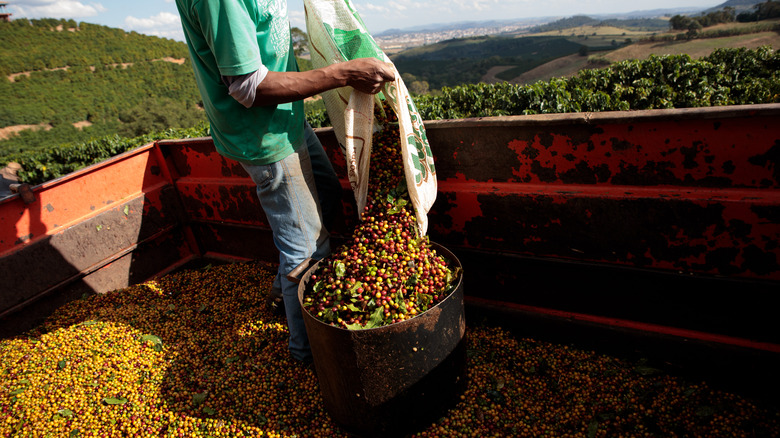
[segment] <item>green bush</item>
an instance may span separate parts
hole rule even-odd
[[[696,61],[687,55],[653,56],[644,60],[633,60],[614,63],[608,68],[583,70],[577,76],[566,79],[556,78],[527,85],[497,84],[472,84],[443,89],[439,96],[418,96],[415,104],[425,120],[529,114],[677,108],[768,103],[780,101],[780,55],[767,47],[753,49],[718,49],[708,56]]]
[[[129,138],[113,135],[83,143],[66,145],[44,149],[33,153],[21,154],[15,157],[10,157],[5,161],[16,161],[23,167],[18,173],[20,182],[31,184],[38,184],[61,177],[67,174],[160,139],[175,139],[208,136],[208,125],[203,123],[195,127],[183,129],[169,129],[160,132]]]

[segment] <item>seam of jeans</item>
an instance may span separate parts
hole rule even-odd
[[[292,172],[285,159],[280,162],[280,164],[283,168],[284,181],[285,185],[291,196],[292,200],[291,205],[293,205],[296,216],[297,214],[298,223],[302,225],[305,224],[305,219],[303,213],[302,214],[303,209],[301,205],[300,195],[296,190],[292,190],[293,186],[290,182]],[[313,254],[316,249],[316,239],[312,240],[312,236],[310,236],[307,227],[303,226],[303,233],[306,244],[306,250],[308,254]],[[303,174],[303,169],[301,169],[300,176],[305,182],[305,178]],[[309,245],[313,242],[314,246],[313,248]],[[289,156],[298,155],[299,154],[295,153]]]

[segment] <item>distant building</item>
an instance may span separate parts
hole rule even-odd
[[[0,21],[9,22],[11,21],[11,18],[10,18],[12,14],[7,12],[6,7],[9,4],[6,2],[0,2]]]

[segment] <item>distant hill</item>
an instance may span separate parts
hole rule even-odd
[[[529,33],[539,33],[558,30],[563,30],[578,27],[598,24],[600,21],[589,16],[581,15],[577,15],[571,17],[563,18],[547,24],[537,26],[529,29]]]
[[[491,36],[454,39],[403,50],[390,56],[407,83],[417,84],[432,90],[468,83],[509,81],[515,83],[527,83],[559,76],[569,76],[584,68],[595,68],[635,54],[635,59],[643,59],[651,54],[684,53],[690,49],[691,56],[702,57],[721,47],[755,47],[762,45],[778,47],[771,22],[760,25],[733,23],[702,30],[702,38],[687,42],[679,39],[677,33],[670,33],[669,15],[663,18],[613,18],[578,15],[540,24],[514,36]]]
[[[703,33],[711,33],[707,38],[677,39],[675,33],[666,33],[654,34],[647,38],[636,38],[634,43],[587,57],[572,55],[554,60],[518,75],[511,76],[511,70],[494,72],[492,76],[488,75],[484,78],[486,82],[495,82],[501,80],[522,84],[535,82],[541,80],[548,80],[553,77],[568,77],[577,74],[579,70],[587,68],[598,68],[610,63],[631,60],[642,60],[654,55],[660,56],[685,54],[694,59],[706,57],[718,48],[733,48],[756,49],[765,45],[775,50],[780,49],[780,35],[777,31],[780,27],[780,20],[776,19],[763,22],[721,24],[704,29]]]
[[[558,31],[589,26],[610,26],[616,28],[621,28],[627,30],[652,31],[662,31],[668,29],[669,25],[667,20],[656,18],[597,18],[581,15],[565,18],[549,23],[533,27],[527,31],[531,34]]]
[[[628,44],[632,37],[647,35],[668,30],[668,21],[656,18],[642,18],[620,19],[579,15],[560,19],[528,28],[511,36],[499,35],[453,39],[404,50],[390,56],[400,72],[411,82],[424,82],[432,89],[482,81],[495,81],[512,79],[543,64],[564,57],[579,55],[580,59],[575,59],[575,64],[585,64],[587,53],[613,50]]]
[[[433,90],[446,86],[450,87],[466,83],[477,83],[488,70],[497,65],[511,65],[522,70],[527,70],[556,58],[578,52],[582,45],[570,41],[566,38],[554,36],[534,37],[509,37],[487,36],[451,40],[410,49],[391,56],[392,61],[400,72],[412,80],[427,82]]]
[[[372,35],[377,38],[413,33],[438,32],[458,29],[483,28],[518,25],[526,27],[538,25],[544,25],[559,20],[575,21],[574,17],[549,16],[545,17],[535,17],[503,20],[469,21],[442,23],[434,23],[410,27],[389,29]],[[704,8],[681,7],[679,8],[667,8],[647,10],[638,10],[624,13],[606,14],[593,14],[587,16],[588,20],[602,21],[607,20],[634,20],[646,18],[655,18],[680,14],[700,13]],[[757,3],[753,0],[735,0],[739,1],[750,1]],[[577,17],[585,17],[583,14]]]
[[[702,11],[704,13],[715,12],[723,9],[726,7],[730,7],[734,8],[737,14],[741,12],[748,11],[752,11],[755,5],[763,2],[764,1],[748,0],[728,0],[728,1],[712,8]]]
[[[689,7],[679,7],[677,8],[664,8],[645,10],[636,10],[623,13],[607,14],[595,14],[592,16],[602,19],[626,19],[647,18],[670,17],[679,14],[689,14],[702,12],[703,8]]]
[[[44,19],[36,20],[19,19],[0,23],[0,94],[3,100],[0,110],[0,155],[116,134],[134,136],[175,127],[188,128],[205,121],[205,114],[199,107],[200,99],[185,43],[88,23],[77,23],[72,20]]]
[[[427,33],[440,32],[452,30],[464,30],[476,28],[494,28],[512,26],[529,26],[550,21],[555,18],[536,17],[538,18],[531,18],[507,20],[468,21],[444,23],[435,23],[408,27],[400,29],[396,28],[387,30],[373,34],[373,37],[380,38],[411,33]]]

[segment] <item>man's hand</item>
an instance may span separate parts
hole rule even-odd
[[[384,83],[395,79],[394,69],[391,64],[383,62],[374,58],[362,58],[338,63],[321,68],[304,72],[277,72],[269,71],[266,76],[257,87],[253,106],[275,105],[281,103],[299,100],[333,89],[346,86],[350,86],[365,93],[374,94],[378,93]]]
[[[359,91],[369,94],[375,94],[379,92],[384,83],[395,79],[394,70],[390,64],[378,60],[374,58],[361,58],[337,64],[335,65],[342,68],[342,74],[345,74],[347,79],[347,85],[352,87]]]

